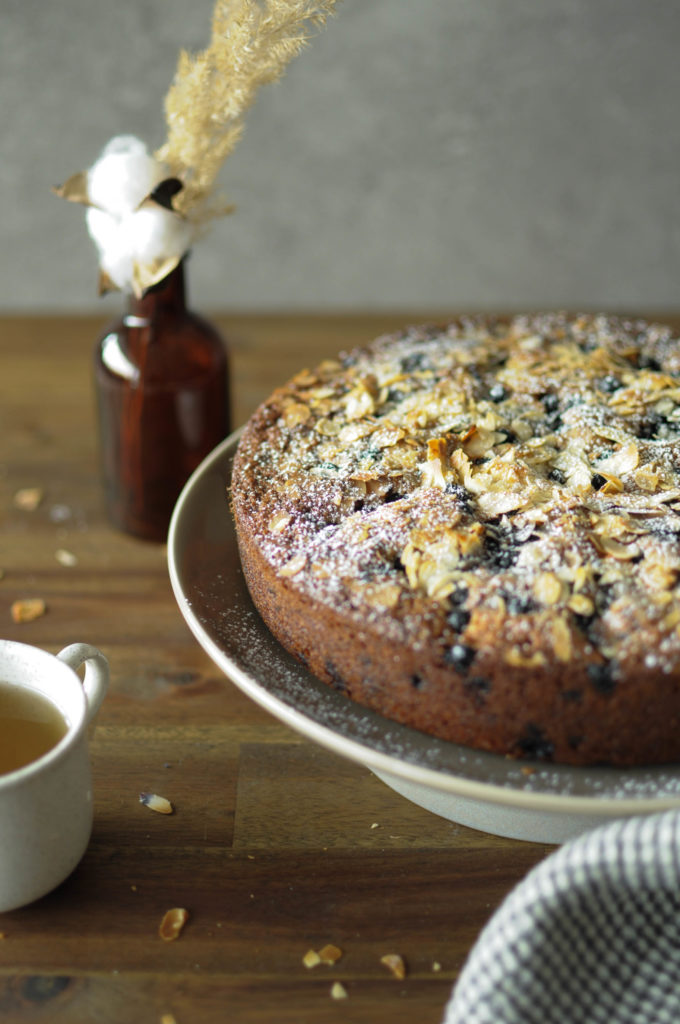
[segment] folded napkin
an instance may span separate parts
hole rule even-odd
[[[680,1024],[680,812],[672,811],[610,823],[569,842],[534,868],[510,894],[481,933],[463,969],[445,1012],[445,1024]]]

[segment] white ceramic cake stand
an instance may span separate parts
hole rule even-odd
[[[317,743],[368,767],[394,791],[438,816],[493,834],[542,843],[560,843],[611,819],[680,807],[680,764],[625,770],[525,763],[439,741],[371,712],[319,682],[278,644],[255,610],[244,582],[227,496],[232,462],[239,435],[232,435],[201,464],[182,492],[171,522],[168,544],[169,573],[177,603],[197,641],[229,679],[275,717]]]

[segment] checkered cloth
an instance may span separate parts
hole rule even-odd
[[[466,963],[446,1009],[444,1024],[680,1024],[680,812],[673,811],[611,823],[571,841],[535,867],[507,898],[483,930]]]

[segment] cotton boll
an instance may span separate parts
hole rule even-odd
[[[117,245],[116,238],[120,224],[120,220],[108,213],[96,207],[89,207],[86,212],[86,222],[89,234],[94,242],[100,256],[113,246]]]
[[[89,231],[98,251],[101,268],[119,289],[130,292],[134,290],[133,286],[135,266],[150,267],[176,257],[181,258],[193,242],[193,227],[174,212],[154,204],[150,204],[119,218],[92,207],[88,209],[86,217]]]
[[[112,138],[88,173],[87,186],[89,200],[93,205],[114,215],[120,217],[135,210],[153,190],[167,175],[167,168],[149,154],[143,142],[130,134]]]
[[[89,232],[98,250],[101,269],[120,290],[130,291],[133,273],[133,255],[129,229],[126,228],[125,221],[114,217],[109,214],[91,207],[86,215]]]
[[[155,261],[183,255],[189,247],[193,239],[193,229],[191,225],[175,213],[163,207],[150,204],[126,218],[126,230],[129,231],[135,261],[142,265],[153,265]]]

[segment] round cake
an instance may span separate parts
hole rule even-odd
[[[680,761],[680,344],[668,327],[606,316],[542,314],[509,319],[469,318],[442,326],[412,327],[299,373],[259,408],[243,430],[234,465],[231,494],[243,570],[254,603],[274,635],[320,679],[384,716],[446,740],[506,756],[578,764],[642,764]]]

